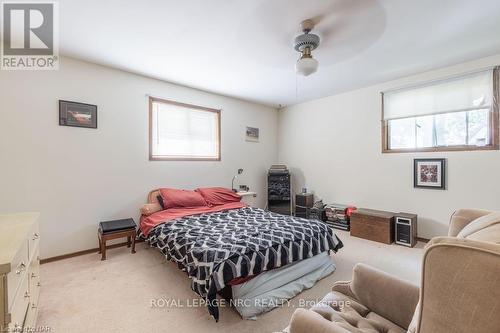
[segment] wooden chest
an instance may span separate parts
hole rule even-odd
[[[359,209],[354,211],[351,217],[350,222],[351,226],[350,235],[370,240],[387,244],[390,244],[394,242],[394,217],[395,213],[391,212],[366,209]]]

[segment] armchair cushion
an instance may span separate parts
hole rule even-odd
[[[351,288],[358,301],[374,312],[388,319],[401,327],[408,328],[412,319],[414,313],[419,299],[419,288],[412,284],[364,264],[357,264],[354,268],[353,281],[352,279]]]
[[[474,220],[480,217],[491,213],[491,211],[476,209],[461,209],[456,211],[455,211],[451,217],[450,224],[448,232],[448,236],[456,237],[463,228]]]
[[[323,333],[350,333],[351,331],[345,329],[338,325],[334,325],[328,320],[323,317],[319,314],[313,311],[309,311],[304,309],[297,309],[294,313],[291,320],[289,331],[291,333],[308,333],[312,332]]]
[[[490,242],[500,244],[500,223],[491,226],[487,228],[485,228],[472,234],[471,235],[466,237],[466,239],[486,242]]]
[[[457,238],[468,238],[473,237],[476,233],[482,233],[479,236],[483,235],[486,236],[492,236],[490,230],[492,228],[494,229],[500,222],[500,212],[495,212],[482,216],[474,220],[468,224],[461,230],[457,236]],[[472,239],[481,240],[481,237],[476,236]],[[496,240],[497,244],[500,241],[499,237]],[[484,233],[480,232],[482,231],[487,231]]]
[[[296,310],[292,318],[290,325],[290,333],[308,333],[312,332],[333,333],[403,333],[407,331],[372,311],[355,300],[341,293],[335,291],[326,295],[321,302],[314,306],[310,311],[303,309]]]

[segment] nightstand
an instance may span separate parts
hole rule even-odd
[[[295,216],[308,219],[311,208],[314,206],[314,195],[311,193],[300,193],[295,195]]]
[[[242,197],[241,201],[251,207],[257,207],[257,201],[256,196],[257,198],[257,194],[256,192],[248,191],[241,191],[236,193]]]

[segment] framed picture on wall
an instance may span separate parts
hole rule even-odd
[[[421,188],[438,189],[445,190],[445,168],[446,166],[445,159],[441,158],[436,158],[432,159],[414,159],[414,188]]]
[[[63,100],[59,100],[59,125],[64,126],[68,126],[90,128],[97,129],[97,106],[95,105],[88,104]]]
[[[259,128],[250,127],[246,127],[246,141],[253,142],[259,142]]]

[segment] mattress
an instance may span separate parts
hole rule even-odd
[[[329,275],[335,271],[335,266],[327,251],[310,258],[288,265],[284,267],[265,272],[246,282],[232,287],[232,294],[233,298],[232,303],[234,307],[244,319],[255,319],[257,315],[271,310],[277,307],[288,304],[286,301],[292,298],[304,290],[312,287],[319,280]]]

